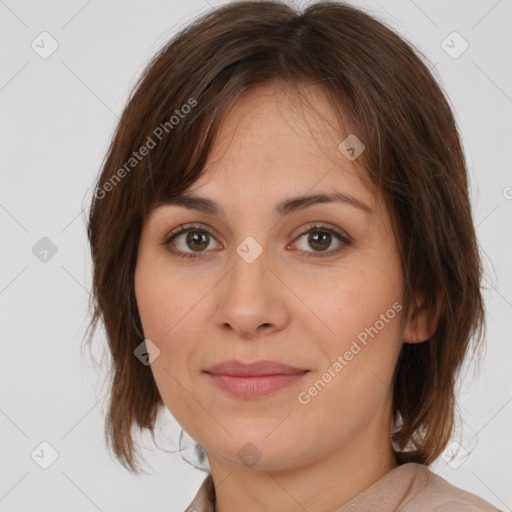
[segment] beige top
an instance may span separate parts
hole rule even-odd
[[[501,512],[496,507],[475,495],[454,486],[441,477],[429,470],[427,466],[416,463],[405,463],[390,471],[353,499],[335,512],[394,512],[398,511],[403,512]],[[214,512],[215,495],[212,477],[209,472],[193,500],[185,512]]]

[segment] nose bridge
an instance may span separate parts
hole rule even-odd
[[[240,286],[247,286],[252,289],[255,284],[257,286],[266,281],[265,274],[269,272],[268,265],[268,248],[264,248],[263,244],[265,243],[262,236],[260,236],[261,243],[253,236],[248,235],[236,246],[233,258],[233,267],[231,279],[231,285]]]
[[[230,269],[217,298],[215,317],[216,324],[223,329],[229,326],[241,337],[253,339],[257,335],[259,327],[273,328],[279,330],[283,329],[290,317],[286,302],[286,290],[282,290],[282,284],[272,269],[274,267],[269,233],[261,232],[261,234],[245,236],[234,249],[229,259]]]

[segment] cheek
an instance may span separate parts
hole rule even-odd
[[[375,414],[388,406],[391,399],[393,373],[401,346],[400,335],[401,304],[399,286],[392,289],[388,280],[381,280],[379,286],[376,279],[378,274],[362,272],[353,274],[333,297],[329,311],[325,310],[325,320],[333,332],[321,337],[318,346],[325,356],[317,372],[308,383],[311,388],[304,387],[304,402],[311,396],[311,407],[317,418],[322,417],[330,425],[332,436],[347,437],[370,422]],[[305,405],[302,413],[306,414],[309,406]]]
[[[206,304],[205,295],[211,286],[206,280],[193,275],[178,277],[169,270],[169,263],[154,255],[151,260],[143,256],[138,261],[135,273],[135,290],[138,308],[145,337],[153,342],[158,348],[160,353],[151,366],[158,386],[176,391],[174,377],[185,385],[190,378],[190,371],[195,371],[197,364],[193,356],[201,342],[201,334],[208,316],[204,309]],[[199,287],[193,284],[200,283]]]
[[[177,421],[189,424],[193,406],[189,393],[192,388],[189,371],[191,358],[194,350],[194,345],[200,339],[190,328],[188,320],[195,301],[188,292],[176,293],[177,285],[172,276],[163,271],[163,267],[154,261],[148,266],[143,258],[139,258],[135,274],[135,290],[140,317],[145,337],[150,340],[158,347],[159,353],[150,366],[156,384],[165,406],[173,415]]]
[[[357,389],[361,394],[371,393],[369,386],[380,379],[384,383],[390,383],[401,345],[402,295],[402,278],[400,261],[396,252],[389,251],[382,255],[382,248],[378,255],[371,252],[354,259],[353,264],[345,266],[337,277],[329,281],[329,286],[323,295],[316,293],[312,298],[311,308],[329,329],[327,335],[322,337],[323,350],[329,362],[325,370],[342,356],[343,370],[336,374],[345,377],[333,379],[340,385],[345,386],[349,384],[351,389]]]
[[[169,265],[160,258],[154,257],[150,260],[144,253],[138,260],[135,272],[135,294],[142,325],[147,338],[158,340],[160,344],[165,344],[167,340],[172,339],[175,332],[181,330],[187,323],[187,317],[198,301],[202,293],[199,287],[193,286],[194,276],[190,276],[190,281],[183,279],[178,279],[169,269]]]
[[[310,288],[308,303],[312,310],[324,323],[334,337],[346,340],[351,339],[367,328],[374,325],[383,315],[393,322],[386,323],[386,330],[390,331],[391,324],[397,324],[402,298],[402,283],[400,269],[359,264],[356,266],[344,268],[336,277],[325,281],[326,286],[322,289],[318,288],[312,295]],[[392,308],[396,302],[399,306]]]

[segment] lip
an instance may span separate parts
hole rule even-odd
[[[232,395],[246,399],[259,397],[267,395],[288,386],[301,379],[309,370],[294,367],[273,361],[263,360],[252,363],[244,363],[239,361],[231,360],[213,366],[205,371],[218,387]]]
[[[269,360],[260,360],[250,363],[246,363],[236,360],[230,360],[214,365],[205,371],[210,374],[221,375],[227,375],[241,377],[257,377],[273,375],[292,375],[301,374],[309,370],[305,368],[299,368]]]

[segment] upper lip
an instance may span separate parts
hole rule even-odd
[[[303,369],[280,363],[276,361],[266,360],[260,360],[250,363],[245,363],[241,361],[233,360],[223,362],[219,363],[205,370],[208,373],[221,375],[244,376],[288,375],[303,373],[310,370],[307,369]]]

